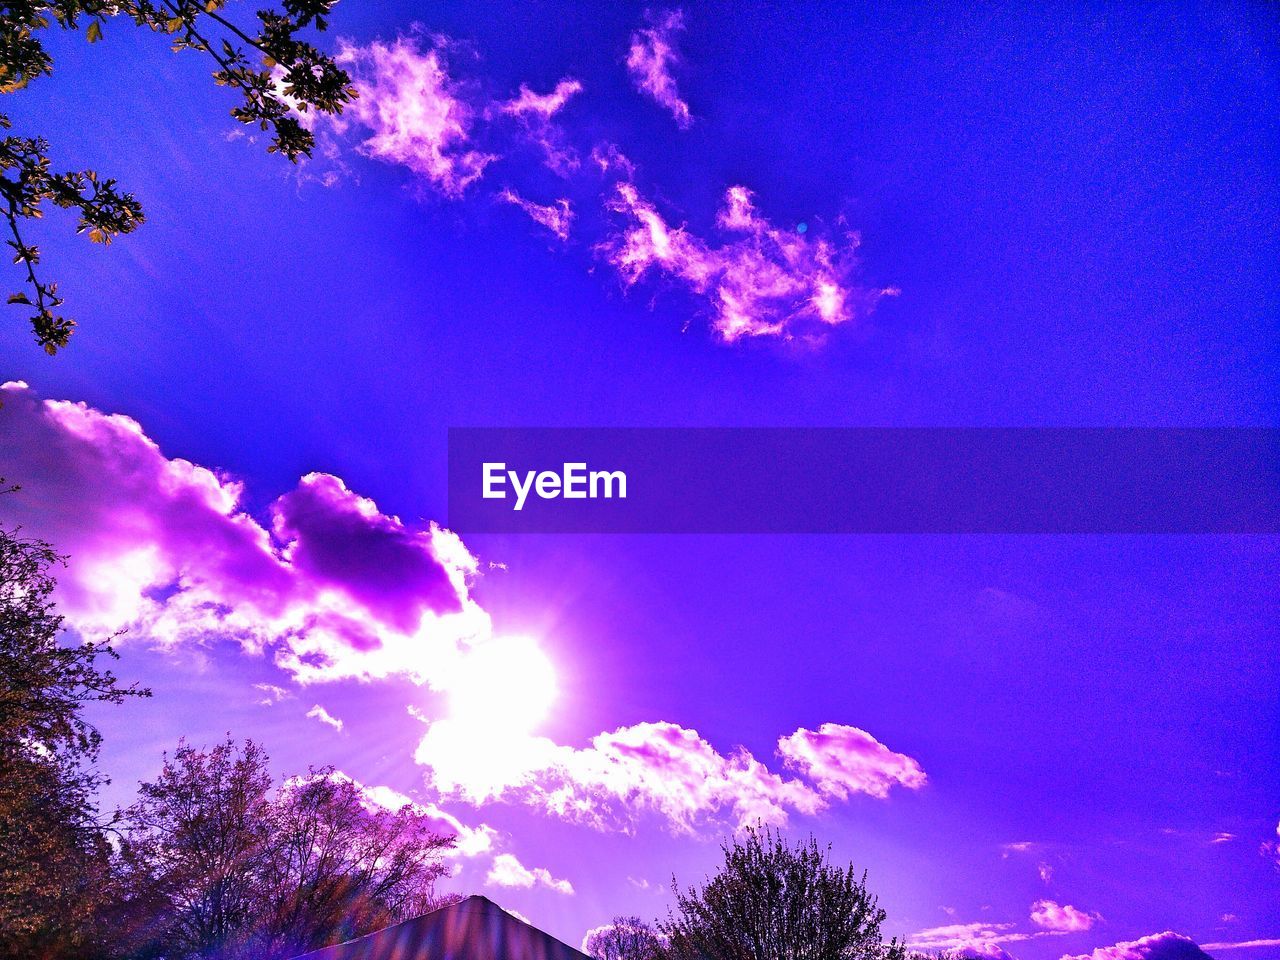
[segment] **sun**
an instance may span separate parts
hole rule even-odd
[[[493,733],[511,737],[529,736],[545,720],[558,696],[557,676],[551,660],[532,638],[516,637],[495,637],[473,647],[465,654],[448,688],[449,718],[478,734]]]

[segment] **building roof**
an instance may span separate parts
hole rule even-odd
[[[357,939],[308,953],[294,960],[585,960],[585,955],[507,912],[485,897],[477,895]]]

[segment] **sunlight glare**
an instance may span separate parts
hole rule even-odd
[[[499,733],[509,737],[528,736],[545,719],[558,694],[556,673],[550,660],[532,639],[524,637],[495,637],[471,649],[464,657],[449,689],[450,719],[477,732]]]

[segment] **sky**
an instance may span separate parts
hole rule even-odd
[[[1262,536],[466,536],[448,530],[445,446],[449,426],[1280,426],[1280,128],[1280,23],[1267,3],[809,6],[342,2],[324,42],[351,71],[362,97],[339,121],[316,122],[317,157],[294,169],[228,116],[232,102],[200,61],[120,22],[92,47],[77,36],[50,37],[57,70],[5,104],[17,131],[45,134],[60,165],[96,167],[139,195],[149,222],[105,249],[72,236],[59,214],[33,232],[80,325],[68,350],[44,357],[16,312],[0,328],[0,474],[24,488],[0,503],[0,516],[68,553],[58,599],[72,629],[89,638],[124,629],[118,675],[153,687],[153,699],[100,711],[107,806],[126,803],[178,740],[260,739],[281,776],[329,763],[367,787],[372,802],[420,804],[460,837],[447,889],[483,893],[572,945],[617,914],[666,915],[673,875],[684,886],[714,870],[721,840],[760,818],[866,869],[896,937],[994,958],[1136,960],[1195,941],[1220,960],[1280,958],[1280,539]]]

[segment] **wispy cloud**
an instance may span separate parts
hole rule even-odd
[[[1204,944],[1202,950],[1224,950],[1247,949],[1274,947],[1280,947],[1280,938],[1269,938],[1235,942],[1225,942]]]
[[[681,97],[671,70],[679,64],[678,35],[684,30],[683,11],[677,9],[645,13],[649,25],[636,30],[632,35],[626,63],[635,87],[670,112],[681,129],[689,128],[694,121],[688,105]]]
[[[1264,856],[1273,859],[1277,867],[1280,868],[1280,823],[1278,823],[1276,829],[1276,840],[1271,840],[1263,841],[1260,846],[1260,853]]]
[[[574,216],[568,199],[560,199],[549,205],[539,204],[524,198],[508,187],[499,193],[498,198],[503,202],[518,207],[536,223],[546,228],[562,241],[568,239]]]
[[[580,158],[577,151],[568,142],[564,131],[553,121],[553,117],[562,110],[571,99],[583,91],[583,85],[577,80],[567,78],[560,81],[550,93],[538,94],[522,83],[517,97],[497,105],[493,110],[497,114],[513,118],[521,124],[525,137],[541,150],[546,167],[566,178],[580,167]]]
[[[555,878],[546,868],[537,867],[531,868],[525,867],[513,854],[505,853],[495,857],[486,878],[486,883],[494,886],[525,889],[540,886],[564,895],[571,895],[575,892],[572,885],[568,880]]]
[[[719,245],[706,241],[681,225],[672,225],[630,181],[619,182],[608,208],[622,218],[623,226],[597,247],[606,261],[615,267],[628,287],[652,272],[675,279],[703,299],[712,315],[712,328],[727,343],[750,337],[817,338],[827,329],[868,315],[880,298],[897,292],[891,289],[872,290],[858,286],[853,279],[857,235],[846,235],[844,242],[775,227],[757,211],[752,192],[743,186],[730,187],[716,222],[725,237]]]
[[[330,714],[323,706],[316,704],[306,714],[307,719],[314,719],[323,724],[330,727],[340,733],[344,728],[344,722]]]
[[[559,119],[568,105],[584,95],[583,83],[568,76],[544,93],[522,83],[514,97],[493,99],[483,81],[458,79],[451,72],[450,58],[461,59],[459,43],[418,31],[389,42],[343,43],[338,60],[351,71],[360,96],[340,118],[317,118],[313,112],[299,117],[318,129],[323,154],[338,172],[337,141],[354,139],[365,156],[405,167],[426,190],[456,200],[480,192],[522,210],[534,223],[567,241],[575,211],[599,204],[599,175],[618,181],[606,195],[604,218],[587,217],[593,235],[583,239],[631,286],[650,276],[669,280],[693,295],[722,343],[765,337],[816,343],[831,329],[866,317],[882,297],[898,292],[891,288],[869,288],[855,282],[857,233],[823,229],[818,222],[778,227],[760,213],[753,192],[743,185],[728,186],[712,238],[700,236],[662,212],[637,184],[637,167],[613,143],[597,143],[590,151],[592,177],[585,177],[581,157],[585,151]],[[680,10],[649,13],[649,25],[635,31],[626,63],[636,86],[672,112],[682,127],[692,122],[688,107],[679,95],[670,69],[678,62],[676,38],[684,26]],[[532,143],[539,161],[565,180],[555,199],[544,203],[529,197],[547,192],[523,147]],[[491,168],[502,169],[505,187],[478,186]]]
[[[440,37],[425,41],[415,36],[402,36],[390,43],[375,41],[364,46],[343,43],[336,60],[352,73],[360,97],[343,112],[342,125],[353,124],[362,130],[361,151],[370,157],[405,166],[447,196],[457,197],[482,176],[484,169],[496,157],[474,147],[471,130],[477,114],[449,73],[444,42]]]
[[[278,685],[267,683],[255,683],[252,687],[263,695],[256,703],[260,706],[265,706],[269,707],[285,699],[292,697],[292,692]]]

